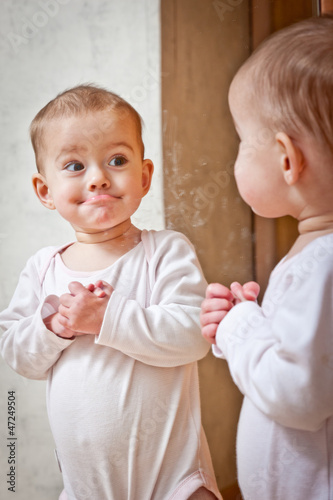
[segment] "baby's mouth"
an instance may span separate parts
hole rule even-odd
[[[106,201],[111,201],[117,199],[121,198],[120,197],[109,195],[111,194],[98,194],[87,199],[83,202],[81,203],[86,204],[102,203]]]

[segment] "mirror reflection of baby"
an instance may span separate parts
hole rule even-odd
[[[231,84],[229,95],[230,108],[240,139],[240,147],[235,166],[235,177],[240,194],[256,213],[265,217],[293,216],[299,223],[299,236],[288,254],[273,270],[261,307],[255,301],[259,290],[258,285],[233,283],[230,289],[218,283],[209,284],[202,307],[201,321],[203,336],[212,343],[215,356],[226,358],[233,379],[245,397],[238,426],[237,453],[239,482],[245,500],[291,499],[296,500],[333,499],[333,183],[333,16],[324,16],[303,21],[277,33],[263,43],[241,68]]]
[[[9,306],[0,316],[0,324],[4,331],[1,341],[1,353],[7,363],[21,375],[34,379],[47,379],[47,400],[48,412],[64,483],[61,499],[140,500],[220,498],[204,433],[201,424],[197,361],[208,353],[209,345],[200,334],[199,312],[206,284],[193,247],[183,235],[173,231],[140,230],[132,224],[131,217],[150,188],[153,171],[153,161],[144,158],[140,116],[127,102],[109,91],[90,85],[84,85],[65,91],[45,106],[34,119],[31,126],[31,135],[38,171],[33,177],[33,185],[38,198],[46,208],[57,211],[75,229],[76,241],[61,247],[45,247],[28,260]]]

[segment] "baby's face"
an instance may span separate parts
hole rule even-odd
[[[151,161],[142,159],[142,152],[134,119],[130,116],[125,117],[114,111],[106,110],[52,121],[44,134],[43,141],[45,148],[41,155],[41,160],[43,167],[43,176],[48,191],[49,201],[48,208],[56,208],[61,216],[70,222],[76,231],[93,233],[108,229],[128,220],[139,206],[142,198],[149,190],[153,167]]]
[[[264,217],[278,217],[285,214],[283,207],[283,196],[281,200],[284,184],[281,168],[281,150],[276,138],[276,133],[260,120],[260,112],[247,97],[249,95],[246,85],[236,79],[230,87],[229,96],[229,105],[236,129],[240,139],[239,151],[235,164],[235,178],[239,192],[244,201],[250,206],[255,213]]]

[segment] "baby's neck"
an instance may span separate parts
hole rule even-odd
[[[319,237],[323,236],[327,234],[333,233],[333,214],[325,214],[327,215],[314,216],[300,221],[298,225],[299,236],[292,247],[287,256],[289,258],[297,254],[307,245],[312,241]]]
[[[76,230],[77,242],[66,248],[62,255],[62,259],[66,266],[72,270],[76,271],[91,272],[107,268],[137,245],[141,240],[141,231],[130,223],[125,223],[105,231],[96,233],[83,233]]]
[[[84,232],[77,230],[75,231],[77,242],[85,244],[98,244],[103,243],[110,242],[117,239],[122,237],[133,228],[132,224],[130,219],[114,227],[105,230],[100,232]]]
[[[300,221],[298,225],[299,235],[313,235],[313,238],[326,234],[333,232],[333,213],[323,214],[325,215],[314,216]]]

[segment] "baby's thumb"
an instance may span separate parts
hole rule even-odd
[[[73,296],[75,296],[84,291],[86,291],[86,288],[79,282],[74,281],[70,283],[69,282],[68,288],[70,292]]]

